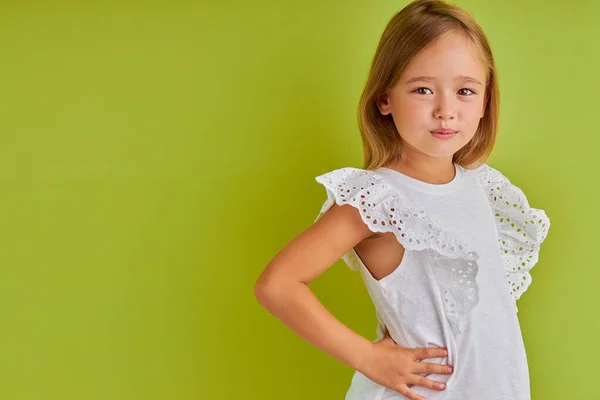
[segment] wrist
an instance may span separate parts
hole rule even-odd
[[[374,343],[364,338],[363,339],[358,347],[354,349],[353,353],[353,358],[351,359],[350,366],[354,369],[362,372],[372,356],[374,347]]]

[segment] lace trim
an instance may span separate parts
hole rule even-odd
[[[511,295],[516,302],[531,284],[531,278],[530,271],[538,261],[541,242],[545,240],[550,226],[550,222],[544,210],[530,207],[526,197],[522,190],[511,183],[509,179],[492,167],[485,164],[477,169],[480,179],[484,186],[492,207],[498,232],[501,257],[505,267],[506,275]]]
[[[476,282],[479,255],[447,231],[443,230],[421,210],[413,208],[404,197],[385,182],[380,175],[373,171],[348,167],[332,171],[315,178],[317,182],[325,186],[328,197],[322,207],[317,220],[335,203],[339,205],[349,204],[359,210],[363,222],[374,232],[393,232],[398,241],[408,250],[418,250],[431,249],[443,257],[432,269],[436,277],[443,298],[446,315],[454,332],[460,332],[460,318],[472,309],[478,302],[478,286]],[[352,250],[343,257],[351,269],[357,270],[361,267]],[[444,262],[443,258],[450,259]]]

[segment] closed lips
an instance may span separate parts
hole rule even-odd
[[[453,134],[457,132],[457,131],[450,129],[438,129],[431,131],[431,133],[448,134]]]

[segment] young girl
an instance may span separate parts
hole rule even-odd
[[[515,304],[531,283],[530,270],[535,265],[550,224],[544,211],[530,207],[524,193],[500,172],[484,163],[494,146],[498,122],[499,94],[494,58],[486,36],[478,24],[461,8],[436,0],[418,0],[408,5],[391,19],[379,43],[360,103],[360,126],[364,147],[365,169],[346,167],[317,176],[316,181],[325,187],[327,198],[314,224],[291,241],[274,257],[256,283],[255,294],[261,305],[305,339],[355,370],[346,400],[438,399],[451,400],[530,400],[528,366]],[[340,258],[360,273],[375,307],[378,324],[374,343],[355,333],[330,314],[306,286]]]

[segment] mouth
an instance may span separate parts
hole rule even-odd
[[[440,139],[448,139],[453,137],[459,132],[451,129],[438,129],[429,132],[431,133],[433,137]]]

